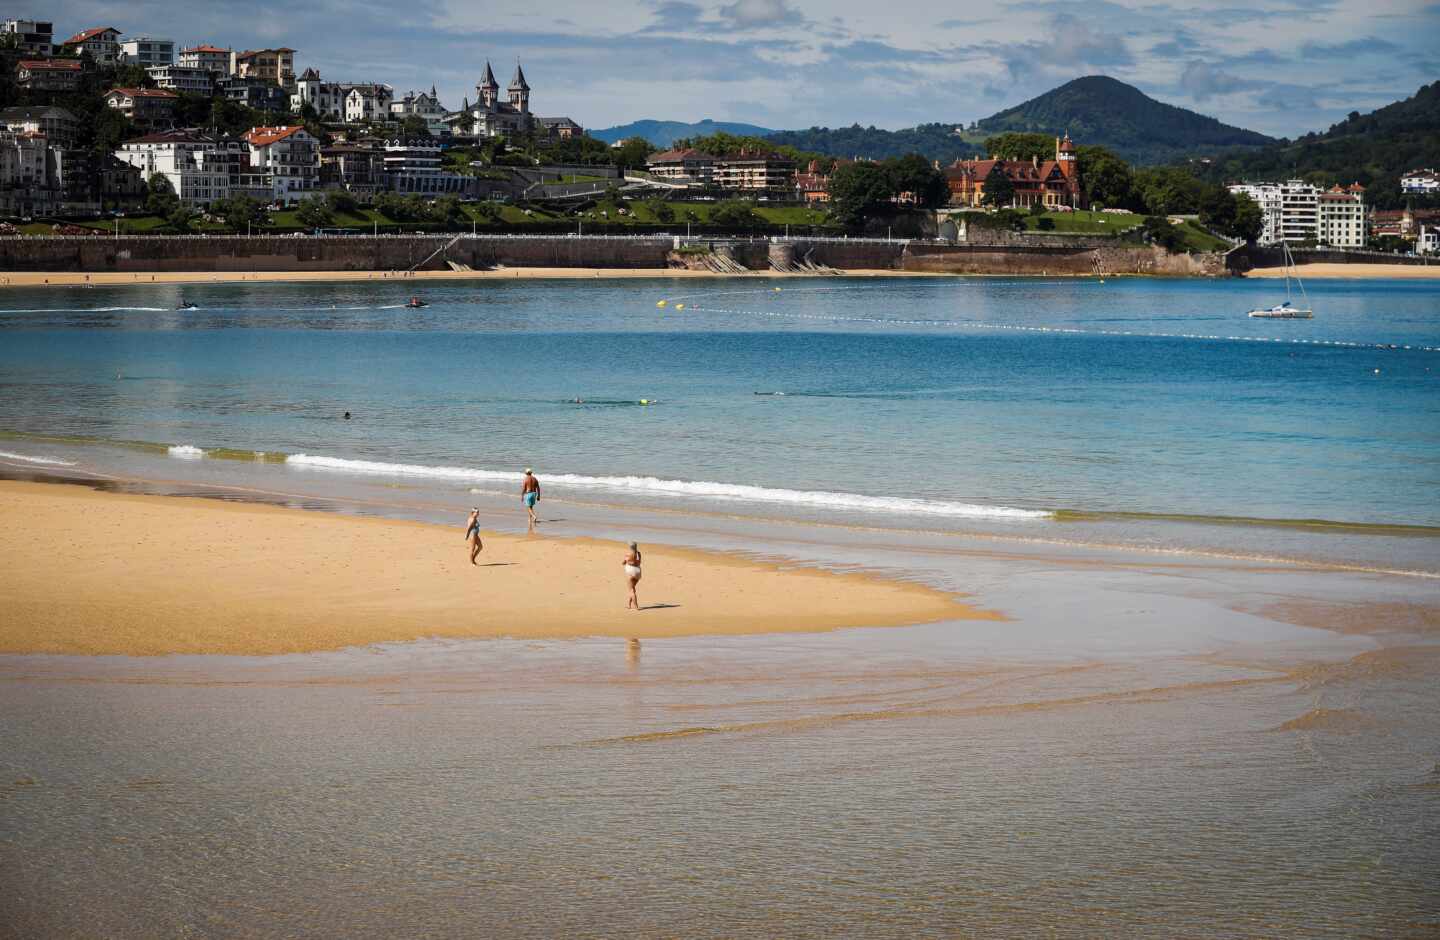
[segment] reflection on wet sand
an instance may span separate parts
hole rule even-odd
[[[644,670],[612,640],[547,643],[453,641],[397,645],[301,657],[104,660],[0,657],[3,830],[0,899],[20,935],[136,937],[204,932],[289,935],[323,920],[334,933],[541,937],[596,934],[654,937],[1121,934],[1249,936],[1406,933],[1440,918],[1433,883],[1440,660],[1434,648],[1398,649],[1287,669],[1174,658],[1050,665],[937,658],[923,628],[763,640],[699,638],[646,643]],[[64,747],[54,746],[57,721],[69,729]]]

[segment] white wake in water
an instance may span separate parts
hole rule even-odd
[[[826,509],[942,517],[1023,520],[1051,518],[1051,512],[938,500],[870,496],[834,492],[797,490],[715,482],[670,480],[652,477],[618,476],[595,477],[571,474],[545,474],[544,483],[601,493],[666,496],[702,500],[816,507]],[[287,464],[314,469],[367,474],[421,477],[459,482],[498,481],[518,483],[518,472],[456,467],[442,467],[357,460],[300,454],[287,457]]]
[[[201,449],[192,445],[178,445],[174,446],[170,446],[167,451],[170,456],[182,459],[200,459],[205,456],[205,452]]]
[[[52,457],[39,457],[4,451],[0,451],[0,458],[41,465],[58,466],[76,466],[75,462]]]

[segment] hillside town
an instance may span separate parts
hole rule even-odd
[[[1068,213],[1122,211],[1183,225],[1188,220],[1231,242],[1440,252],[1440,210],[1376,210],[1366,204],[1366,188],[1355,181],[1233,180],[1222,188],[1230,206],[1209,213],[1196,207],[1099,192],[1086,181],[1085,141],[1039,135],[1020,151],[925,165],[837,158],[724,134],[658,151],[640,138],[603,145],[570,116],[544,116],[532,109],[532,87],[520,61],[503,89],[490,62],[479,68],[473,95],[446,104],[435,87],[401,90],[362,74],[324,75],[291,46],[244,50],[215,37],[191,43],[107,25],[85,25],[73,32],[41,19],[5,19],[0,26],[6,97],[0,110],[0,216],[24,223],[45,219],[62,224],[164,210],[169,229],[185,231],[222,213],[266,225],[269,212],[309,208],[299,225],[319,228],[350,207],[395,197],[487,204],[482,212],[447,210],[432,219],[412,204],[407,219],[385,214],[390,222],[504,223],[499,206],[525,207],[511,222],[639,223],[636,200],[653,204],[647,220],[660,225],[679,219],[714,223],[713,213],[672,208],[724,201],[770,210],[769,217],[743,208],[720,224],[796,221],[852,227],[885,212],[926,211],[939,220],[966,213],[1009,213],[1004,224],[1045,232]],[[1403,192],[1427,198],[1440,192],[1440,175],[1425,167],[1401,178]],[[881,178],[889,189],[855,198],[856,180]]]

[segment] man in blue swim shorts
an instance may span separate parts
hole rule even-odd
[[[540,498],[540,485],[531,468],[525,468],[521,495],[522,501],[526,507],[529,520],[529,527],[533,529],[537,521],[535,507]]]

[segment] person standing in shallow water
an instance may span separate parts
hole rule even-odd
[[[478,526],[478,507],[473,507],[468,517],[465,537],[468,541],[471,549],[470,558],[472,565],[476,565],[476,559],[483,547]]]
[[[525,468],[521,496],[528,514],[529,527],[533,529],[537,521],[535,508],[540,498],[540,485],[531,468]]]
[[[642,575],[641,565],[642,557],[636,542],[632,541],[628,546],[628,551],[622,563],[623,569],[628,582],[629,596],[626,609],[640,610],[636,589]]]

